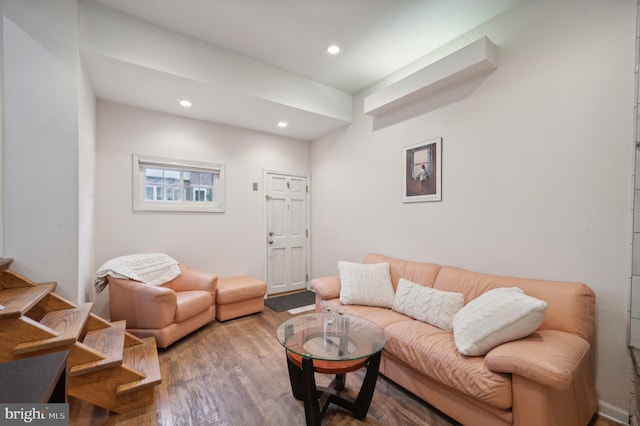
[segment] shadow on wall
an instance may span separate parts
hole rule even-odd
[[[104,291],[98,294],[93,291],[93,284],[89,288],[88,292],[93,294],[87,294],[87,300],[93,302],[92,313],[106,320],[110,320],[109,295],[109,291]]]

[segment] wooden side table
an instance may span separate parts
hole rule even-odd
[[[310,426],[319,426],[328,406],[332,403],[350,411],[356,419],[365,419],[371,403],[377,380],[381,354],[385,341],[384,330],[373,322],[360,317],[338,313],[321,313],[305,314],[291,318],[280,325],[276,332],[276,337],[286,350],[288,367],[293,396],[297,399],[304,401],[306,424]],[[344,393],[346,373],[354,371],[364,367],[368,369],[357,397],[353,398]],[[328,387],[317,387],[314,376],[316,372],[324,374],[335,374],[335,378]]]

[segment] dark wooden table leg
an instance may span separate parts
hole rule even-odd
[[[295,399],[299,400],[303,400],[302,381],[302,375],[301,368],[294,364],[291,360],[287,353],[287,363],[290,381],[293,395]]]
[[[346,381],[346,374],[336,374],[335,377],[334,382],[334,386],[333,386],[336,391],[340,391],[344,390]]]
[[[355,403],[353,413],[355,418],[361,420],[365,418],[369,409],[374,391],[376,386],[381,356],[381,351],[370,357],[363,383]]]
[[[318,395],[314,374],[313,360],[309,358],[303,357],[302,360],[302,389],[306,421],[307,426],[320,426],[321,422],[321,415],[319,406]]]
[[[317,388],[315,380],[315,371],[312,358],[301,357],[301,367],[296,366],[287,353],[287,362],[292,390],[294,397],[304,402],[306,425],[311,426],[320,426],[322,418],[328,406],[332,402],[352,412],[355,418],[361,420],[365,418],[369,409],[377,382],[381,353],[379,352],[370,357],[366,363],[367,371],[356,399],[342,394],[346,383],[346,373],[337,374],[329,387]]]

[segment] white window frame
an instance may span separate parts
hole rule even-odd
[[[146,192],[149,188],[150,189],[152,190],[152,194],[155,200],[157,196],[157,189],[160,187],[157,185],[145,185],[145,200],[146,198]]]
[[[133,211],[186,212],[223,213],[225,209],[225,168],[223,164],[194,161],[133,154],[132,159],[133,185]],[[217,176],[214,180],[214,202],[190,201],[156,201],[146,201],[146,182],[144,170],[144,166],[165,169],[179,169],[185,171],[195,171],[213,173]]]
[[[197,194],[202,193],[203,198],[207,197],[206,196],[206,190],[201,188],[192,188],[192,196],[193,200],[197,200],[198,196]]]

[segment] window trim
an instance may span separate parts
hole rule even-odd
[[[225,166],[222,164],[188,160],[175,159],[152,156],[132,154],[132,163],[133,211],[181,212],[225,213]],[[166,169],[176,168],[184,170],[206,172],[217,174],[217,178],[214,182],[214,203],[182,200],[178,202],[146,201],[145,197],[146,191],[146,181],[140,166],[149,166]]]

